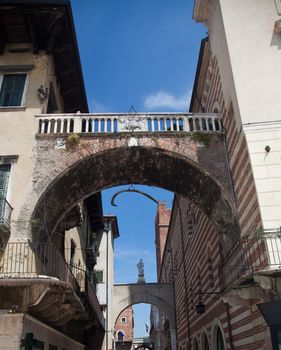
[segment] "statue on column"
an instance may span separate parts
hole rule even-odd
[[[144,272],[144,264],[142,260],[141,258],[137,265],[138,271],[138,279],[137,283],[145,283]]]

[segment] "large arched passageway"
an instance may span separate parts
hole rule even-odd
[[[153,147],[122,147],[104,151],[81,159],[59,173],[47,186],[39,198],[33,195],[34,208],[30,222],[37,224],[31,226],[33,241],[43,240],[54,231],[67,212],[79,202],[94,193],[106,188],[118,185],[134,183],[161,187],[188,198],[210,218],[220,235],[223,247],[229,248],[238,236],[239,231],[234,208],[231,204],[231,199],[227,192],[213,176],[189,159],[177,153]],[[37,184],[37,189],[42,189],[46,178],[40,178]],[[33,207],[30,201],[28,206]]]

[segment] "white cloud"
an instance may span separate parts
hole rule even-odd
[[[172,94],[167,92],[161,91],[159,91],[153,94],[148,95],[145,99],[145,107],[151,110],[154,110],[160,108],[166,108],[176,110],[187,110],[190,101],[191,95],[191,89],[189,89],[187,93],[180,96],[175,96]]]
[[[95,113],[103,113],[107,112],[107,107],[103,104],[99,102],[95,99],[94,98],[91,102],[89,108],[90,106],[90,112]]]

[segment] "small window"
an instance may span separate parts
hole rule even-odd
[[[122,324],[127,323],[127,317],[121,317],[121,323],[124,323]]]
[[[103,283],[103,271],[96,271],[95,273],[96,275],[97,283]]]
[[[1,86],[0,95],[0,105],[1,107],[12,106],[21,106],[23,101],[24,90],[26,81],[26,74],[5,74],[3,77]]]
[[[205,333],[203,340],[203,349],[205,350],[209,350],[209,344],[208,339],[206,334]]]
[[[9,164],[1,164],[0,167],[0,198],[6,198],[7,193],[8,189],[9,180],[11,168],[11,165]]]

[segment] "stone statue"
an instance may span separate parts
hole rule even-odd
[[[144,264],[141,258],[137,265],[138,271],[138,283],[145,283],[144,274]]]
[[[144,264],[141,258],[137,265],[138,270],[139,274],[140,277],[140,275],[143,276],[144,274]]]

